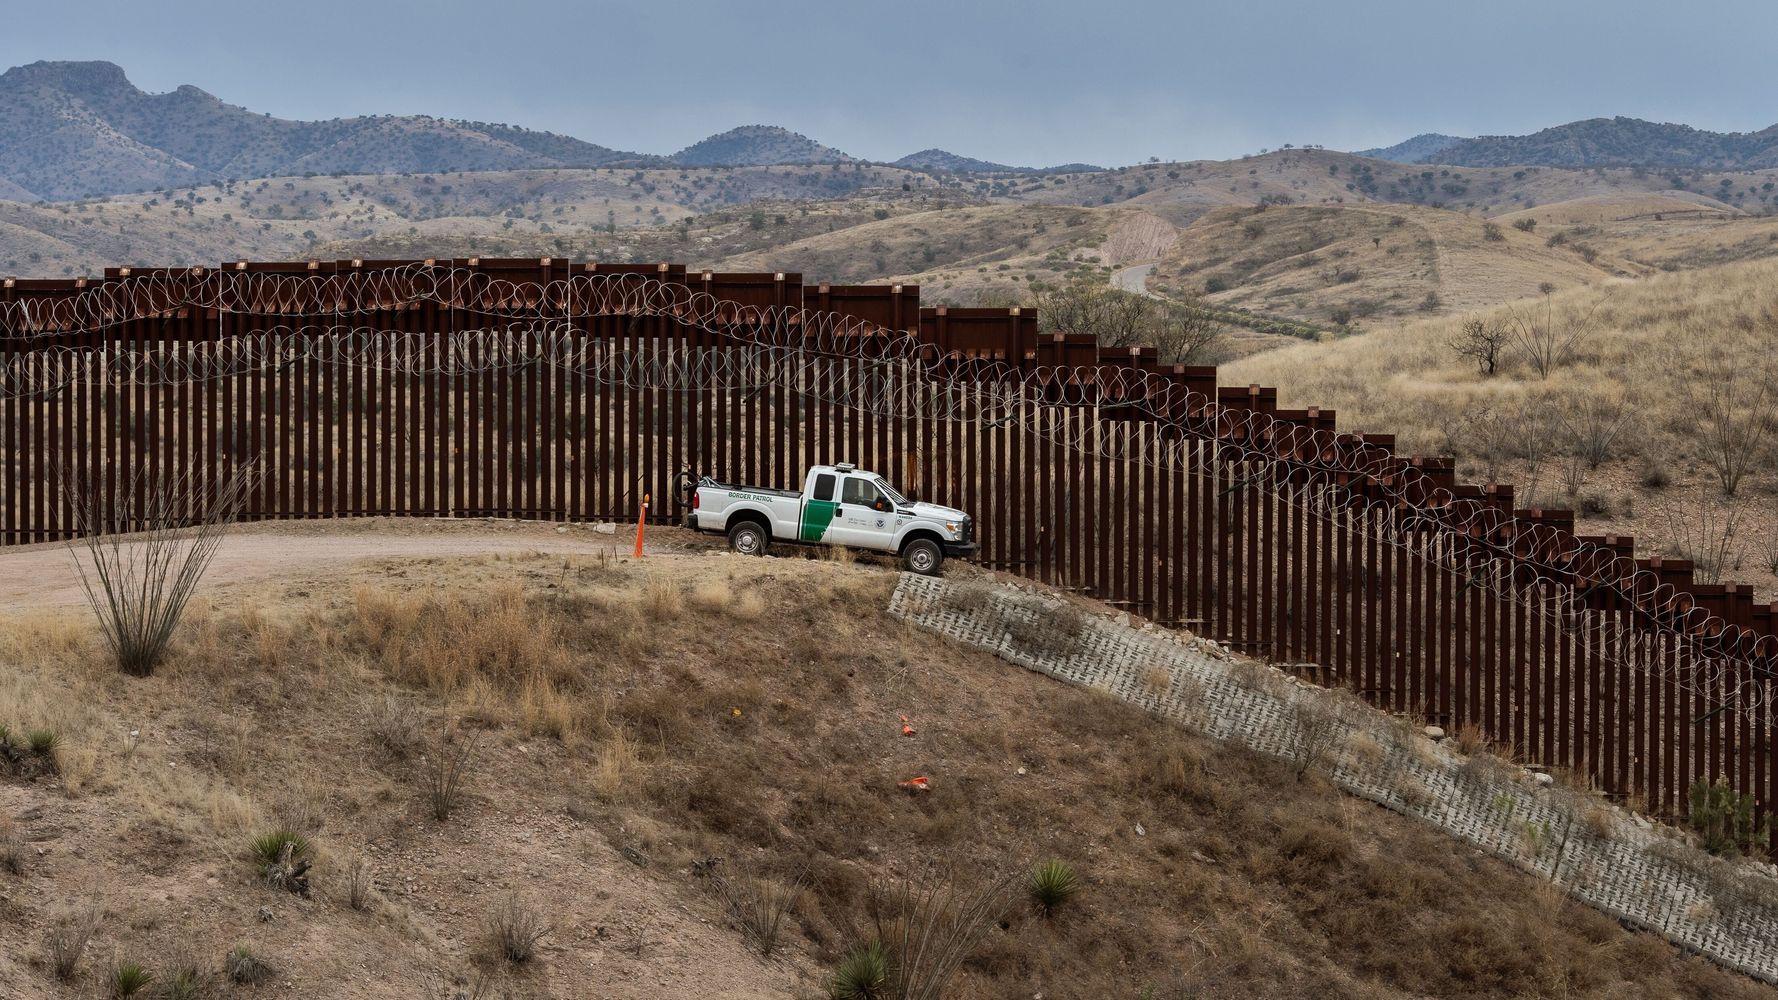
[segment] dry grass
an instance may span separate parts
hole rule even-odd
[[[73,979],[90,941],[100,928],[104,912],[96,905],[90,903],[56,918],[45,936],[45,950],[49,965],[56,979],[65,982]]]
[[[806,871],[799,871],[787,880],[750,870],[732,877],[716,876],[713,881],[731,917],[762,956],[771,957],[779,945],[784,920],[801,897],[808,876]]]
[[[539,908],[514,890],[504,895],[494,904],[485,917],[486,932],[491,949],[497,957],[513,964],[527,963],[536,955],[538,947],[553,929]]]
[[[0,869],[16,876],[24,874],[26,869],[26,850],[24,837],[14,818],[0,813]]]

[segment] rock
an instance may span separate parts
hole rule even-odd
[[[274,916],[274,911],[268,906],[261,905],[258,909],[258,918],[260,922],[265,923],[273,922]]]
[[[1428,726],[1423,729],[1425,735],[1430,739],[1437,741],[1443,741],[1446,737],[1445,731],[1442,727],[1436,726]]]
[[[1142,823],[1137,822],[1134,827],[1135,833],[1140,837],[1146,837],[1146,830]]]
[[[569,529],[565,526],[559,526],[555,528],[557,534],[566,534]]]
[[[614,535],[617,530],[616,524],[612,522],[601,522],[593,526],[594,531],[601,534]]]
[[[1116,616],[1115,621],[1119,626],[1128,627],[1131,623],[1131,619],[1129,613],[1120,613]]]
[[[1553,785],[1554,779],[1552,775],[1542,772],[1536,772],[1532,775],[1536,783],[1541,786],[1548,786]]]

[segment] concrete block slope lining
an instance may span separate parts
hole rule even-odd
[[[1323,770],[1340,789],[1443,830],[1629,925],[1648,930],[1756,979],[1778,985],[1778,878],[1771,866],[1721,861],[1653,831],[1647,822],[1581,793],[1539,785],[1531,773],[1488,755],[1464,756],[1353,698],[1299,681],[1264,664],[1232,656],[1216,643],[1150,627],[1134,627],[1086,613],[1072,603],[1031,586],[903,575],[890,601],[892,617],[1064,682],[1098,690],[1213,739]]]

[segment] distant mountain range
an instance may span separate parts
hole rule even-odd
[[[1422,134],[1391,147],[1360,151],[1356,154],[1405,163],[1431,163],[1474,167],[1528,165],[1576,168],[1608,166],[1640,166],[1657,168],[1752,169],[1778,167],[1778,125],[1751,133],[1718,133],[1672,123],[1656,123],[1634,118],[1593,118],[1548,128],[1529,135],[1462,138],[1432,133]]]
[[[0,73],[0,201],[58,200],[143,191],[230,179],[311,173],[382,173],[561,168],[677,166],[743,166],[854,162],[856,158],[781,127],[762,125],[745,126],[712,136],[669,156],[623,151],[566,136],[505,125],[417,116],[374,116],[313,121],[284,120],[229,104],[193,86],[182,86],[169,93],[149,94],[133,86],[121,68],[109,62],[39,62]],[[1018,170],[933,149],[903,159],[928,159],[933,165],[913,168],[967,173]]]

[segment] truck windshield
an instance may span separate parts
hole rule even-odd
[[[896,490],[880,478],[874,478],[873,481],[876,486],[880,490],[898,505],[908,505],[912,503],[904,497]]]

